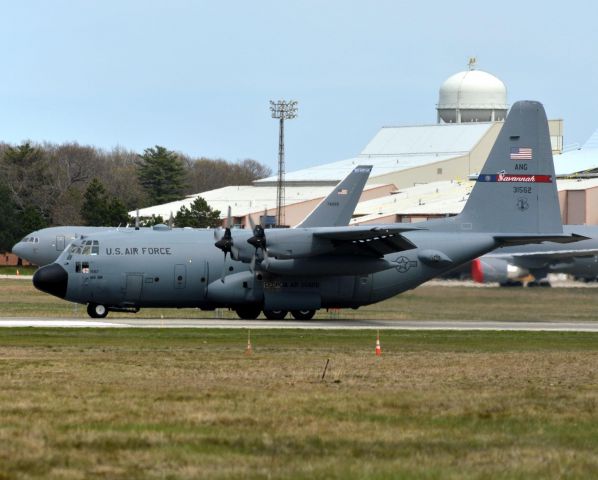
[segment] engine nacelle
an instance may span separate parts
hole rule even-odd
[[[216,304],[231,305],[241,305],[253,303],[261,303],[263,300],[263,290],[261,282],[255,281],[254,275],[249,271],[245,271],[228,275],[223,280],[219,279],[209,284],[206,298],[210,301]]]
[[[509,263],[507,259],[488,257],[482,257],[471,261],[471,275],[474,281],[478,283],[488,283],[497,282],[502,284],[511,281],[519,280],[525,276],[529,275],[529,271],[516,265]]]

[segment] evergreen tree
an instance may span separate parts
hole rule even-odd
[[[107,209],[106,224],[112,226],[125,225],[128,223],[129,219],[128,213],[123,203],[118,198],[114,197],[108,202]]]
[[[18,211],[16,206],[12,199],[10,191],[6,185],[0,183],[0,251],[10,251],[11,247],[22,238],[22,230],[18,217]]]
[[[220,225],[220,211],[211,209],[205,200],[201,197],[197,197],[188,209],[184,206],[178,211],[174,220],[177,227],[210,228],[216,227]]]
[[[145,191],[152,204],[161,204],[180,199],[184,196],[183,192],[185,184],[186,172],[183,162],[175,152],[167,150],[166,148],[156,145],[155,148],[148,148],[144,150],[144,154],[139,156],[141,160],[139,163],[138,173],[139,181]]]
[[[84,201],[81,210],[81,215],[86,226],[114,226],[126,224],[128,220],[128,214],[122,202],[115,197],[110,198],[101,182],[95,177],[89,184],[84,195]]]

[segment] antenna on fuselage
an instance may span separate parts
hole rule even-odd
[[[135,226],[135,230],[139,230],[139,209],[136,210]]]

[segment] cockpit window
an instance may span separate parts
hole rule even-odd
[[[79,245],[73,243],[69,250],[69,256],[76,255],[99,255],[99,241],[95,240],[85,240]]]

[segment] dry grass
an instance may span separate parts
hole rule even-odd
[[[372,332],[259,331],[253,334],[255,354],[244,356],[245,332],[239,331],[13,329],[0,332],[0,478],[413,478],[593,478],[598,470],[598,335],[569,333],[383,332],[383,358],[374,357]],[[332,360],[324,381],[319,380],[327,357]]]

